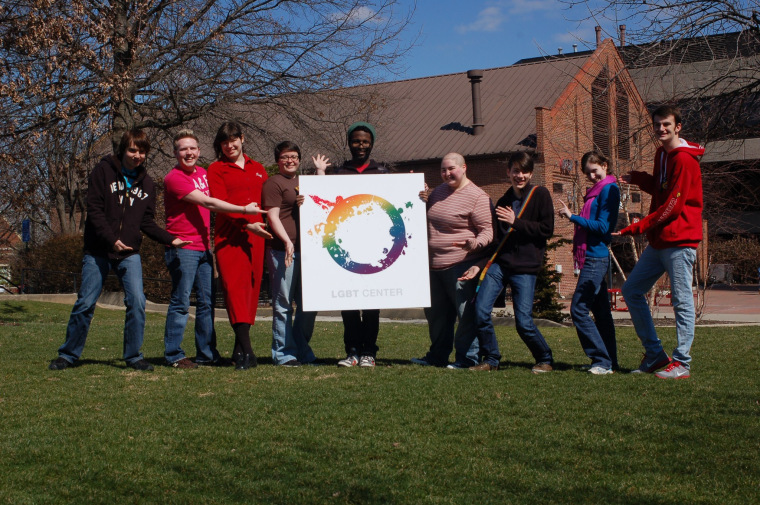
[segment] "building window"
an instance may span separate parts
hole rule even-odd
[[[640,193],[633,192],[635,193],[631,193],[631,202],[634,203],[640,203],[641,201],[641,197]]]
[[[616,108],[615,112],[616,116],[617,130],[618,159],[630,160],[630,147],[629,114],[629,100],[621,81],[617,78],[615,79],[616,87]]]
[[[553,192],[556,193],[562,193],[563,191],[563,184],[561,183],[553,183]]]
[[[609,157],[610,154],[610,143],[609,128],[610,112],[608,86],[609,82],[606,69],[603,69],[594,81],[592,85],[592,129],[594,149]]]

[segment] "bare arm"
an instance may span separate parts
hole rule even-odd
[[[285,244],[286,250],[286,254],[285,263],[286,267],[289,267],[293,260],[294,246],[287,233],[279,217],[280,209],[279,207],[274,207],[269,209],[268,210],[268,215],[267,219],[273,233]]]
[[[260,209],[255,201],[245,206],[231,204],[217,198],[206,195],[198,190],[194,190],[182,198],[182,200],[191,203],[201,206],[215,212],[228,213],[248,214],[263,213],[267,212]]]

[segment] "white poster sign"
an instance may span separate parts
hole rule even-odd
[[[311,311],[425,307],[430,306],[426,215],[425,204],[418,196],[424,185],[424,176],[420,174],[382,174],[376,175],[299,176],[299,193],[305,197],[300,210],[300,233],[302,278],[304,310]]]

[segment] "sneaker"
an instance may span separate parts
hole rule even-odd
[[[349,354],[345,359],[338,361],[337,365],[340,367],[353,367],[359,365],[359,359],[357,355],[353,354]]]
[[[460,370],[469,369],[470,367],[471,366],[467,365],[461,363],[455,362],[446,366],[446,369],[455,370]]]
[[[293,359],[281,364],[280,366],[287,367],[299,367],[303,364],[302,363],[294,359]]]
[[[553,371],[553,366],[549,363],[537,363],[537,364],[533,366],[531,370],[533,374],[537,374],[549,372]]]
[[[425,357],[421,357],[423,358],[413,358],[409,361],[414,364],[422,366],[433,366],[433,364],[428,361],[427,361]]]
[[[631,373],[652,373],[666,366],[670,363],[670,359],[665,351],[661,351],[655,358],[649,358],[646,354],[644,354],[639,368],[631,371]]]
[[[199,366],[186,357],[181,359],[170,364],[171,367],[182,369],[194,369]]]
[[[608,368],[604,368],[600,366],[593,366],[588,369],[588,372],[595,375],[604,375],[613,374],[613,370]]]
[[[481,364],[469,367],[469,370],[474,371],[498,371],[499,369],[499,365],[493,365],[489,363],[485,362],[481,363]]]
[[[375,359],[373,356],[365,355],[360,358],[359,362],[359,366],[362,367],[370,368],[375,367],[376,363],[375,364]]]
[[[686,379],[690,377],[690,370],[677,361],[672,361],[664,370],[660,371],[655,374],[658,378],[665,379]]]
[[[51,361],[48,367],[49,370],[63,370],[73,366],[73,364],[63,358],[59,357]]]
[[[136,361],[129,364],[128,366],[135,370],[144,371],[153,371],[154,367],[150,363],[144,359],[141,359]]]

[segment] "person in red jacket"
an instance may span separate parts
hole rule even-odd
[[[237,370],[246,370],[257,365],[256,357],[251,347],[250,328],[255,322],[263,270],[265,238],[273,238],[264,228],[261,214],[232,214],[217,214],[215,226],[215,253],[224,293],[226,309],[235,334],[235,343],[232,357]],[[218,160],[208,167],[208,180],[211,197],[236,205],[244,206],[252,202],[260,206],[262,188],[267,176],[264,166],[244,155],[243,146],[245,140],[240,123],[226,122],[220,126],[213,144]]]
[[[633,373],[652,373],[662,368],[667,367],[655,375],[661,378],[681,379],[690,377],[690,350],[694,336],[695,314],[692,286],[694,264],[696,260],[696,249],[702,238],[702,220],[703,198],[701,172],[699,160],[704,153],[704,147],[680,138],[681,115],[677,108],[662,105],[652,113],[653,129],[661,144],[656,152],[653,173],[634,171],[622,177],[625,182],[636,185],[651,195],[650,213],[643,219],[621,230],[617,235],[631,235],[646,234],[649,243],[621,290],[636,331],[646,351],[640,365]],[[677,344],[671,361],[658,338],[645,295],[665,271],[670,278],[673,307],[676,321]]]

